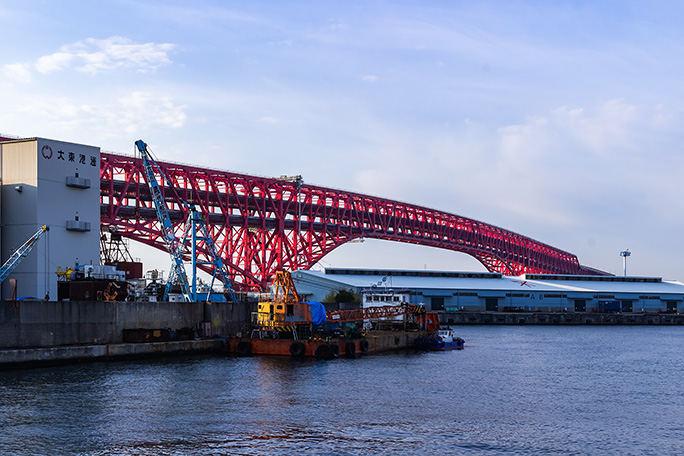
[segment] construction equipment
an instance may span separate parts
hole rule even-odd
[[[18,248],[2,266],[0,269],[0,282],[3,282],[20,263],[31,251],[45,232],[49,231],[50,227],[47,225],[43,225],[39,230],[30,237],[23,245]]]
[[[272,286],[273,290],[273,299],[269,301],[259,301],[255,324],[263,330],[276,330],[281,331],[285,328],[296,329],[297,325],[312,324],[312,311],[309,305],[314,303],[301,302],[291,275],[289,271],[277,271],[275,279]],[[425,307],[411,304],[403,304],[392,306],[379,306],[345,310],[332,311],[327,313],[325,321],[336,323],[385,319],[408,314],[425,314]]]
[[[156,179],[155,172],[159,174],[165,181],[169,181],[152,156],[145,142],[138,140],[135,144],[141,156],[149,189],[153,199],[157,216],[161,226],[167,250],[172,258],[172,264],[163,297],[164,301],[168,300],[169,293],[176,280],[180,285],[184,301],[198,302],[197,281],[197,264],[212,264],[213,272],[210,290],[216,277],[224,284],[224,293],[228,293],[233,302],[238,302],[230,278],[229,273],[219,254],[213,239],[208,230],[206,223],[195,206],[182,199],[180,201],[189,212],[183,236],[180,240],[176,237],[160,187]],[[190,285],[183,260],[183,256],[189,236],[191,237],[192,251],[193,273],[192,285]],[[197,246],[198,241],[204,242],[206,253],[210,260],[205,262],[198,261]],[[205,298],[210,299],[209,292]]]
[[[109,225],[107,228],[108,234],[102,230],[100,241],[101,264],[110,265],[115,265],[119,263],[133,263],[134,261],[126,243],[124,241],[122,234],[118,232],[117,226],[113,225]]]
[[[81,265],[76,265],[75,267],[69,266],[64,269],[60,268],[62,267],[57,265],[56,274],[58,277],[58,282],[63,282],[75,279],[77,271],[85,266],[85,264]]]
[[[273,284],[274,290],[274,300],[278,302],[290,303],[299,302],[300,298],[298,294],[290,272],[286,271],[276,271],[276,279]]]
[[[425,307],[410,304],[392,306],[378,306],[361,308],[357,309],[341,310],[328,312],[327,317],[329,321],[336,323],[365,320],[375,320],[379,319],[390,318],[407,314],[416,314],[425,313]]]
[[[197,209],[194,205],[190,205],[184,202],[190,211],[190,215],[187,221],[184,235],[181,244],[186,245],[188,236],[191,236],[192,253],[193,263],[193,277],[191,291],[195,301],[197,300],[197,264],[211,264],[213,267],[212,279],[208,288],[210,294],[213,287],[214,281],[217,276],[224,286],[224,293],[227,293],[232,301],[237,303],[238,299],[232,286],[228,270],[221,258],[219,254],[214,241],[208,230],[207,225]],[[197,247],[198,241],[203,242],[210,261],[198,261]],[[209,301],[209,294],[205,297]]]
[[[301,301],[289,271],[277,271],[275,279],[272,286],[273,290],[273,296],[272,300],[266,301],[259,301],[255,324],[260,330],[271,331],[288,331],[293,333],[293,338],[298,339],[297,328],[300,325],[310,325],[312,322],[311,311],[308,303]]]
[[[168,181],[163,172],[151,155],[146,143],[139,139],[135,144],[139,151],[143,164],[148,185],[154,204],[157,216],[166,246],[168,252],[172,259],[172,263],[163,298],[164,301],[168,300],[169,293],[175,280],[179,282],[184,300],[189,302],[192,300],[190,288],[182,256],[184,247],[175,234],[161,190],[155,175],[155,170],[164,180]]]

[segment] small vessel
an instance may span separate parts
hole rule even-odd
[[[463,349],[465,342],[461,337],[454,337],[452,330],[447,328],[448,329],[438,329],[432,336],[417,339],[416,343],[419,349],[420,348],[431,351],[442,351],[458,349]]]

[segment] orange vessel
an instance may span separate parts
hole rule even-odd
[[[274,282],[272,299],[258,302],[258,310],[253,317],[253,328],[250,338],[236,338],[227,340],[228,352],[241,356],[258,355],[276,355],[298,357],[315,357],[321,359],[331,359],[340,357],[353,358],[361,354],[415,347],[417,338],[424,337],[426,333],[422,330],[434,329],[439,327],[436,314],[426,314],[422,307],[410,305],[375,307],[331,312],[326,316],[325,309],[320,302],[302,302],[289,272],[285,271],[278,271]],[[368,323],[372,320],[384,320],[387,331],[371,331],[362,334],[357,329],[363,321]],[[391,318],[402,315],[410,317],[410,321],[399,322]],[[322,326],[327,320],[331,325]]]
[[[283,339],[237,338],[228,340],[228,351],[239,356],[262,355],[274,355],[289,356],[297,358],[302,357],[314,357],[320,359],[332,359],[340,357],[353,358],[363,354],[368,354],[415,347],[417,338],[425,336],[425,331],[374,331],[359,339],[341,339],[323,340],[315,338],[303,340]]]
[[[412,305],[373,307],[372,308],[330,312],[326,319],[332,324],[332,328],[318,326],[326,321],[325,311],[322,303],[301,301],[289,272],[278,271],[274,282],[272,300],[258,302],[258,311],[253,317],[254,328],[250,338],[236,338],[227,340],[228,351],[239,356],[260,355],[277,355],[297,357],[315,357],[321,359],[331,359],[339,357],[353,358],[361,354],[371,353],[415,347],[417,338],[426,336],[425,330],[432,330],[439,327],[437,314],[426,314],[422,307]],[[374,330],[364,333],[358,332],[356,322],[360,323],[375,320],[389,319],[401,315],[410,317],[411,322],[384,321],[387,330],[383,331]],[[341,323],[349,323],[345,329]]]

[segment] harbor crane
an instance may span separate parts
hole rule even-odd
[[[160,187],[155,175],[156,170],[164,180],[168,181],[161,169],[151,155],[146,143],[139,139],[135,144],[138,149],[142,160],[148,186],[152,197],[156,212],[167,250],[172,260],[171,268],[163,297],[164,301],[168,300],[168,296],[175,280],[179,282],[184,300],[188,302],[192,301],[190,287],[188,281],[187,275],[183,261],[183,245],[176,236],[169,215]]]
[[[139,139],[135,144],[141,157],[148,185],[153,201],[165,243],[172,260],[172,266],[162,299],[167,300],[174,282],[178,281],[185,301],[190,302],[197,301],[197,289],[196,285],[197,275],[197,264],[211,264],[214,268],[212,279],[212,285],[216,275],[223,283],[225,292],[227,292],[233,302],[238,302],[230,280],[228,271],[220,256],[204,220],[194,206],[181,199],[183,206],[190,211],[183,237],[179,240],[175,233],[155,172],[159,174],[165,181],[170,182],[152,156],[146,143]],[[191,285],[188,278],[183,259],[186,243],[189,235],[192,239],[193,280]],[[198,263],[196,245],[199,240],[203,241],[208,255],[211,261]]]
[[[190,205],[184,202],[190,211],[190,215],[186,224],[182,245],[186,245],[187,237],[191,236],[193,267],[192,294],[196,297],[197,289],[197,264],[211,264],[213,267],[212,279],[208,290],[212,289],[214,281],[218,275],[218,280],[224,284],[224,292],[228,294],[233,302],[239,302],[231,283],[228,269],[219,254],[214,241],[208,230],[207,225],[199,212],[194,205]],[[211,261],[199,261],[196,249],[198,241],[203,241]]]
[[[3,282],[11,273],[32,250],[44,233],[50,230],[49,225],[44,225],[37,230],[23,245],[18,248],[2,266],[0,269],[0,282]]]

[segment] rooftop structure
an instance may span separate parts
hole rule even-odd
[[[329,268],[324,271],[296,271],[291,274],[300,293],[313,300],[321,300],[333,290],[349,289],[360,295],[386,290],[409,290],[411,304],[425,304],[428,310],[460,310],[483,311],[526,310],[555,311],[601,311],[609,308],[621,311],[645,311],[655,312],[684,310],[684,284],[677,281],[665,281],[658,277],[583,276],[552,274],[525,274],[514,277],[493,273],[443,271],[351,269]]]

